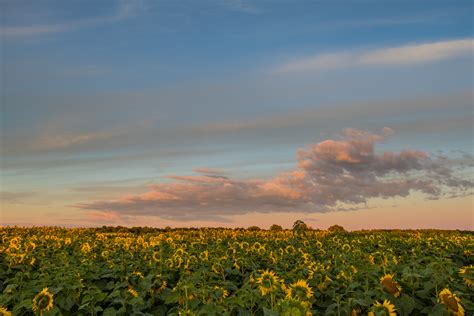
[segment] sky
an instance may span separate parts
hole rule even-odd
[[[474,229],[473,20],[473,1],[308,1],[182,0],[32,1],[0,0],[0,80],[1,96],[0,225],[88,227],[106,225],[171,227],[245,227],[256,225],[266,229],[273,223],[288,228],[299,218],[314,228],[324,229],[336,223],[350,230],[404,228]]]

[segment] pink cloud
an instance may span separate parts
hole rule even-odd
[[[353,129],[347,129],[335,139],[327,140],[297,151],[295,169],[275,176],[269,179],[238,180],[229,178],[209,169],[195,171],[201,175],[181,176],[172,175],[167,177],[172,182],[164,182],[152,185],[147,192],[136,195],[126,196],[119,200],[89,202],[75,205],[79,208],[98,211],[114,212],[118,214],[154,216],[170,219],[183,220],[201,218],[214,219],[253,212],[265,213],[274,212],[325,212],[333,210],[364,208],[366,203],[373,198],[405,197],[416,191],[426,194],[430,198],[438,198],[444,196],[470,194],[474,185],[472,181],[454,176],[453,161],[445,157],[432,157],[427,153],[419,150],[387,151],[376,154],[375,145],[393,133],[392,129],[384,128],[379,134]]]

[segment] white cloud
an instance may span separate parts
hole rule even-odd
[[[79,20],[70,21],[62,23],[40,25],[20,26],[4,26],[0,27],[0,37],[7,38],[16,38],[37,36],[49,34],[65,32],[85,27],[88,27],[100,24],[115,22],[131,18],[136,16],[138,12],[143,6],[142,1],[120,0],[114,13],[106,16],[102,16]]]
[[[295,60],[284,64],[277,68],[277,72],[287,73],[296,72],[315,71],[329,69],[337,69],[367,65],[378,66],[407,65],[421,63],[426,63],[468,55],[472,56],[474,49],[474,39],[461,39],[419,44],[413,44],[395,47],[374,49],[375,50],[365,51],[320,54]]]

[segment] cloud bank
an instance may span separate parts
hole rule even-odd
[[[395,47],[375,49],[370,51],[321,54],[292,61],[282,65],[277,68],[277,72],[286,73],[290,73],[310,71],[317,71],[331,69],[337,69],[361,66],[387,66],[408,65],[433,62],[446,59],[462,56],[472,55],[474,51],[474,39],[459,39],[420,44],[413,44]]]
[[[79,208],[93,211],[112,212],[122,215],[158,216],[164,219],[185,220],[207,219],[212,220],[254,212],[262,213],[281,212],[326,212],[336,210],[352,210],[356,208],[364,208],[370,199],[379,198],[405,197],[414,192],[420,192],[432,199],[444,197],[471,194],[474,182],[456,176],[456,169],[466,167],[463,163],[441,156],[433,156],[420,150],[387,151],[376,154],[375,145],[393,133],[390,128],[384,128],[379,134],[353,129],[346,129],[342,135],[298,150],[296,154],[296,167],[292,170],[281,173],[270,179],[257,179],[243,180],[233,179],[208,169],[195,171],[202,174],[187,176],[171,175],[163,182],[151,185],[148,191],[137,195],[128,195],[116,200],[81,203],[74,206]],[[464,160],[471,164],[472,157],[468,157]]]

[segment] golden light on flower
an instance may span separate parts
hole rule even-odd
[[[297,299],[302,300],[310,299],[314,294],[311,288],[307,283],[305,280],[298,280],[297,282],[290,284],[286,290],[287,296],[289,298],[293,298]]]
[[[81,251],[84,253],[89,253],[91,250],[91,245],[90,247],[89,243],[84,243],[81,247]]]
[[[393,276],[391,274],[387,274],[382,277],[381,276],[380,282],[383,287],[384,291],[395,296],[395,297],[399,297],[401,292],[401,287],[398,283],[393,280]]]
[[[216,293],[220,300],[221,300],[229,296],[229,294],[227,290],[222,287],[218,286],[215,286],[214,289]]]
[[[438,301],[446,307],[448,311],[451,315],[462,316],[464,316],[464,308],[462,307],[460,299],[458,298],[456,294],[452,293],[449,289],[445,288],[438,295]]]
[[[275,275],[275,273],[271,271],[265,270],[257,280],[257,284],[259,284],[259,289],[262,295],[266,295],[276,290],[279,286],[279,279],[277,275]]]
[[[469,287],[474,287],[474,266],[472,265],[468,266],[465,266],[459,269],[459,273],[461,277],[462,277],[465,284]]]
[[[139,295],[137,291],[131,286],[129,286],[127,292],[134,297],[138,297]]]
[[[33,301],[32,308],[34,312],[39,312],[42,314],[43,312],[51,310],[53,307],[53,294],[48,291],[50,290],[46,287],[39,293],[33,298]]]
[[[185,251],[183,248],[178,248],[175,252],[176,253],[173,255],[178,256],[180,257],[184,255]]]
[[[241,267],[238,263],[238,259],[237,258],[233,258],[233,267],[234,267],[238,270],[240,271]]]
[[[0,315],[3,316],[10,316],[13,314],[9,311],[8,310],[8,309],[2,306],[0,306]]]
[[[389,301],[385,299],[383,303],[376,301],[372,307],[371,311],[368,312],[368,316],[376,316],[380,315],[389,316],[397,316],[396,310],[394,305]]]
[[[351,316],[358,316],[361,312],[361,311],[360,307],[356,307],[352,309],[351,312]]]
[[[162,284],[159,289],[162,290],[166,288],[167,286],[167,282],[165,279],[162,283]]]
[[[285,252],[288,254],[294,254],[296,252],[295,248],[291,245],[290,245],[285,248]]]
[[[252,247],[253,250],[258,251],[262,246],[259,242],[255,242]]]
[[[131,274],[134,276],[136,276],[140,279],[144,279],[144,275],[140,272],[139,271],[135,271]]]
[[[211,268],[212,271],[217,274],[222,274],[224,271],[223,267],[219,264],[218,263],[214,263]]]
[[[373,255],[369,255],[369,260],[371,264],[375,264],[375,257]]]
[[[210,251],[206,250],[204,251],[199,254],[199,258],[203,261],[208,261],[209,252]]]

